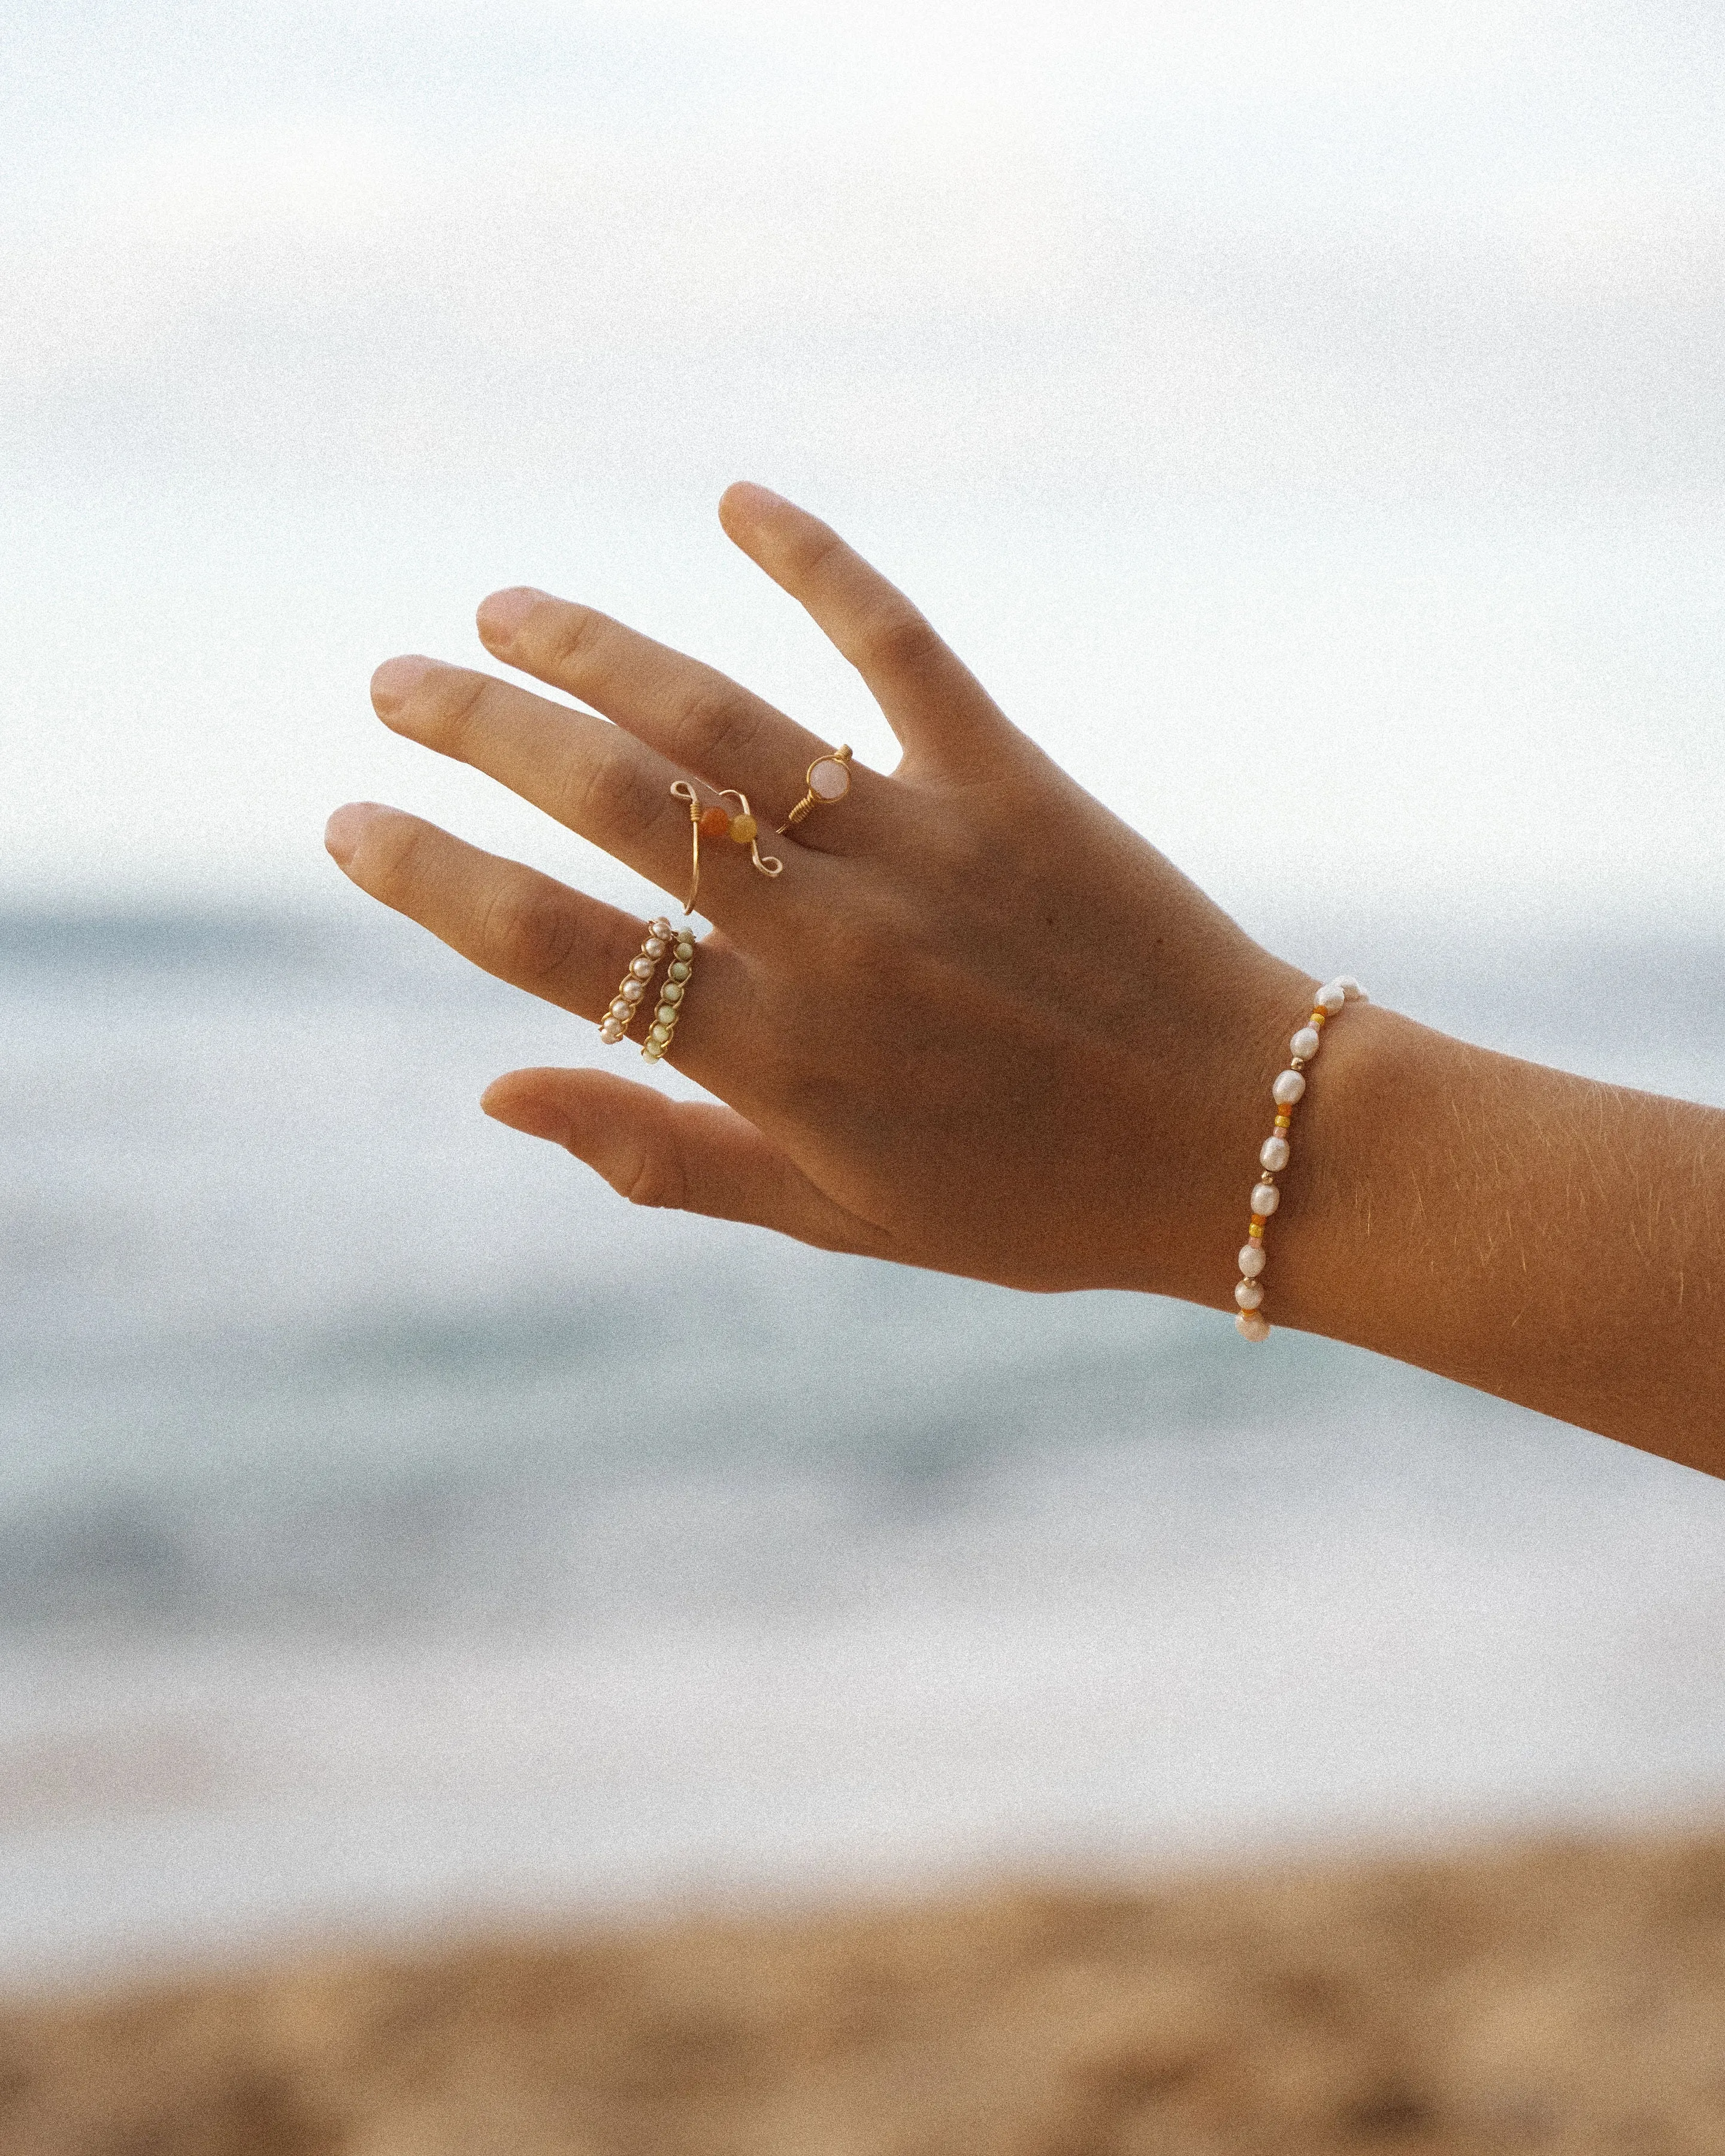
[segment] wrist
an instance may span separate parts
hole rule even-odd
[[[1155,1179],[1138,1183],[1122,1239],[1117,1207],[1114,1217],[1115,1276],[1102,1284],[1178,1297],[1236,1316],[1237,1260],[1251,1218],[1248,1202],[1261,1170],[1259,1153],[1279,1113],[1271,1088],[1290,1062],[1290,1040],[1310,1012],[1318,979],[1267,957],[1227,992],[1183,1014],[1181,1035],[1143,1045],[1130,1062],[1137,1090],[1130,1120],[1157,1141],[1145,1151]],[[1324,1060],[1329,1060],[1328,1045],[1368,1005],[1350,1003],[1344,1024],[1326,1029]],[[1298,1205],[1298,1148],[1286,1178],[1290,1215]],[[1226,1028],[1209,1023],[1219,1004],[1227,1011]]]
[[[1308,1075],[1288,1169],[1281,1179],[1284,1201],[1275,1219],[1266,1312],[1274,1322],[1409,1358],[1405,1306],[1409,1298],[1409,1270],[1392,1262],[1394,1251],[1410,1255],[1419,1204],[1398,1176],[1394,1152],[1398,1132],[1406,1129],[1422,1041],[1436,1038],[1413,1022],[1375,1004],[1349,1004],[1343,1023],[1326,1028],[1322,1055]]]

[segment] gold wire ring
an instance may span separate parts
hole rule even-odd
[[[777,828],[780,835],[785,834],[816,806],[835,804],[847,795],[851,783],[850,761],[853,752],[849,744],[842,744],[835,750],[824,754],[812,762],[804,775],[808,792],[791,810],[783,825]]]
[[[696,946],[691,932],[686,929],[675,932],[670,942],[665,975],[659,990],[660,997],[648,1034],[641,1046],[642,1059],[652,1065],[663,1059],[671,1045],[688,987],[691,982]]]
[[[735,843],[748,844],[753,867],[770,879],[782,874],[784,864],[778,858],[762,855],[757,843],[758,824],[751,810],[747,798],[741,789],[721,789],[721,798],[733,798],[741,803],[742,814],[732,819],[728,834]]]
[[[637,1009],[645,1001],[652,977],[666,952],[675,948],[678,938],[669,921],[660,916],[647,925],[639,953],[621,981],[616,995],[600,1023],[600,1040],[607,1045],[616,1045],[624,1038]]]
[[[746,795],[739,789],[721,789],[721,798],[733,798],[741,804],[741,814],[733,817],[716,806],[704,812],[694,786],[685,780],[672,782],[670,790],[673,796],[688,805],[691,826],[691,879],[689,896],[684,906],[685,914],[693,914],[700,882],[700,850],[704,818],[722,818],[722,829],[716,828],[708,834],[713,836],[729,835],[736,844],[747,844],[754,868],[771,879],[783,873],[783,862],[774,857],[762,855],[757,841],[758,826]]]
[[[695,788],[686,781],[678,780],[671,783],[670,790],[673,796],[688,804],[691,826],[691,879],[688,897],[684,905],[685,915],[693,914],[699,887],[700,875],[701,805]]]

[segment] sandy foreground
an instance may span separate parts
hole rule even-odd
[[[410,1953],[304,1957],[270,1969],[0,2010],[0,2148],[9,2156],[1146,2156],[1161,2151],[1725,2152],[1725,1833],[1505,1848],[1449,1857],[1303,1863],[1108,1887],[1026,1887],[787,1917],[701,1918]]]

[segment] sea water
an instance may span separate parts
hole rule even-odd
[[[475,1104],[489,1077],[521,1063],[600,1060],[589,1029],[474,973],[408,926],[357,907],[344,916],[13,916],[0,937],[0,1984],[322,1933],[451,1921],[527,1922],[645,1899],[866,1885],[978,1868],[1138,1865],[1170,1854],[1709,1804],[1725,1789],[1725,1490],[1704,1477],[1357,1352],[1281,1332],[1255,1351],[1219,1315],[1122,1294],[1040,1298],[812,1252],[733,1225],[632,1211],[565,1155],[486,1122]],[[1486,952],[1387,929],[1347,949],[1388,1000],[1469,1036],[1616,1079],[1725,1103],[1725,943],[1640,933]]]

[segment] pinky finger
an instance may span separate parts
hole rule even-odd
[[[509,1127],[562,1146],[595,1170],[631,1204],[678,1209],[765,1227],[820,1248],[883,1257],[893,1255],[886,1233],[831,1199],[742,1115],[718,1105],[675,1101],[650,1089],[598,1071],[542,1068],[512,1072],[495,1081],[481,1099],[485,1112]]]

